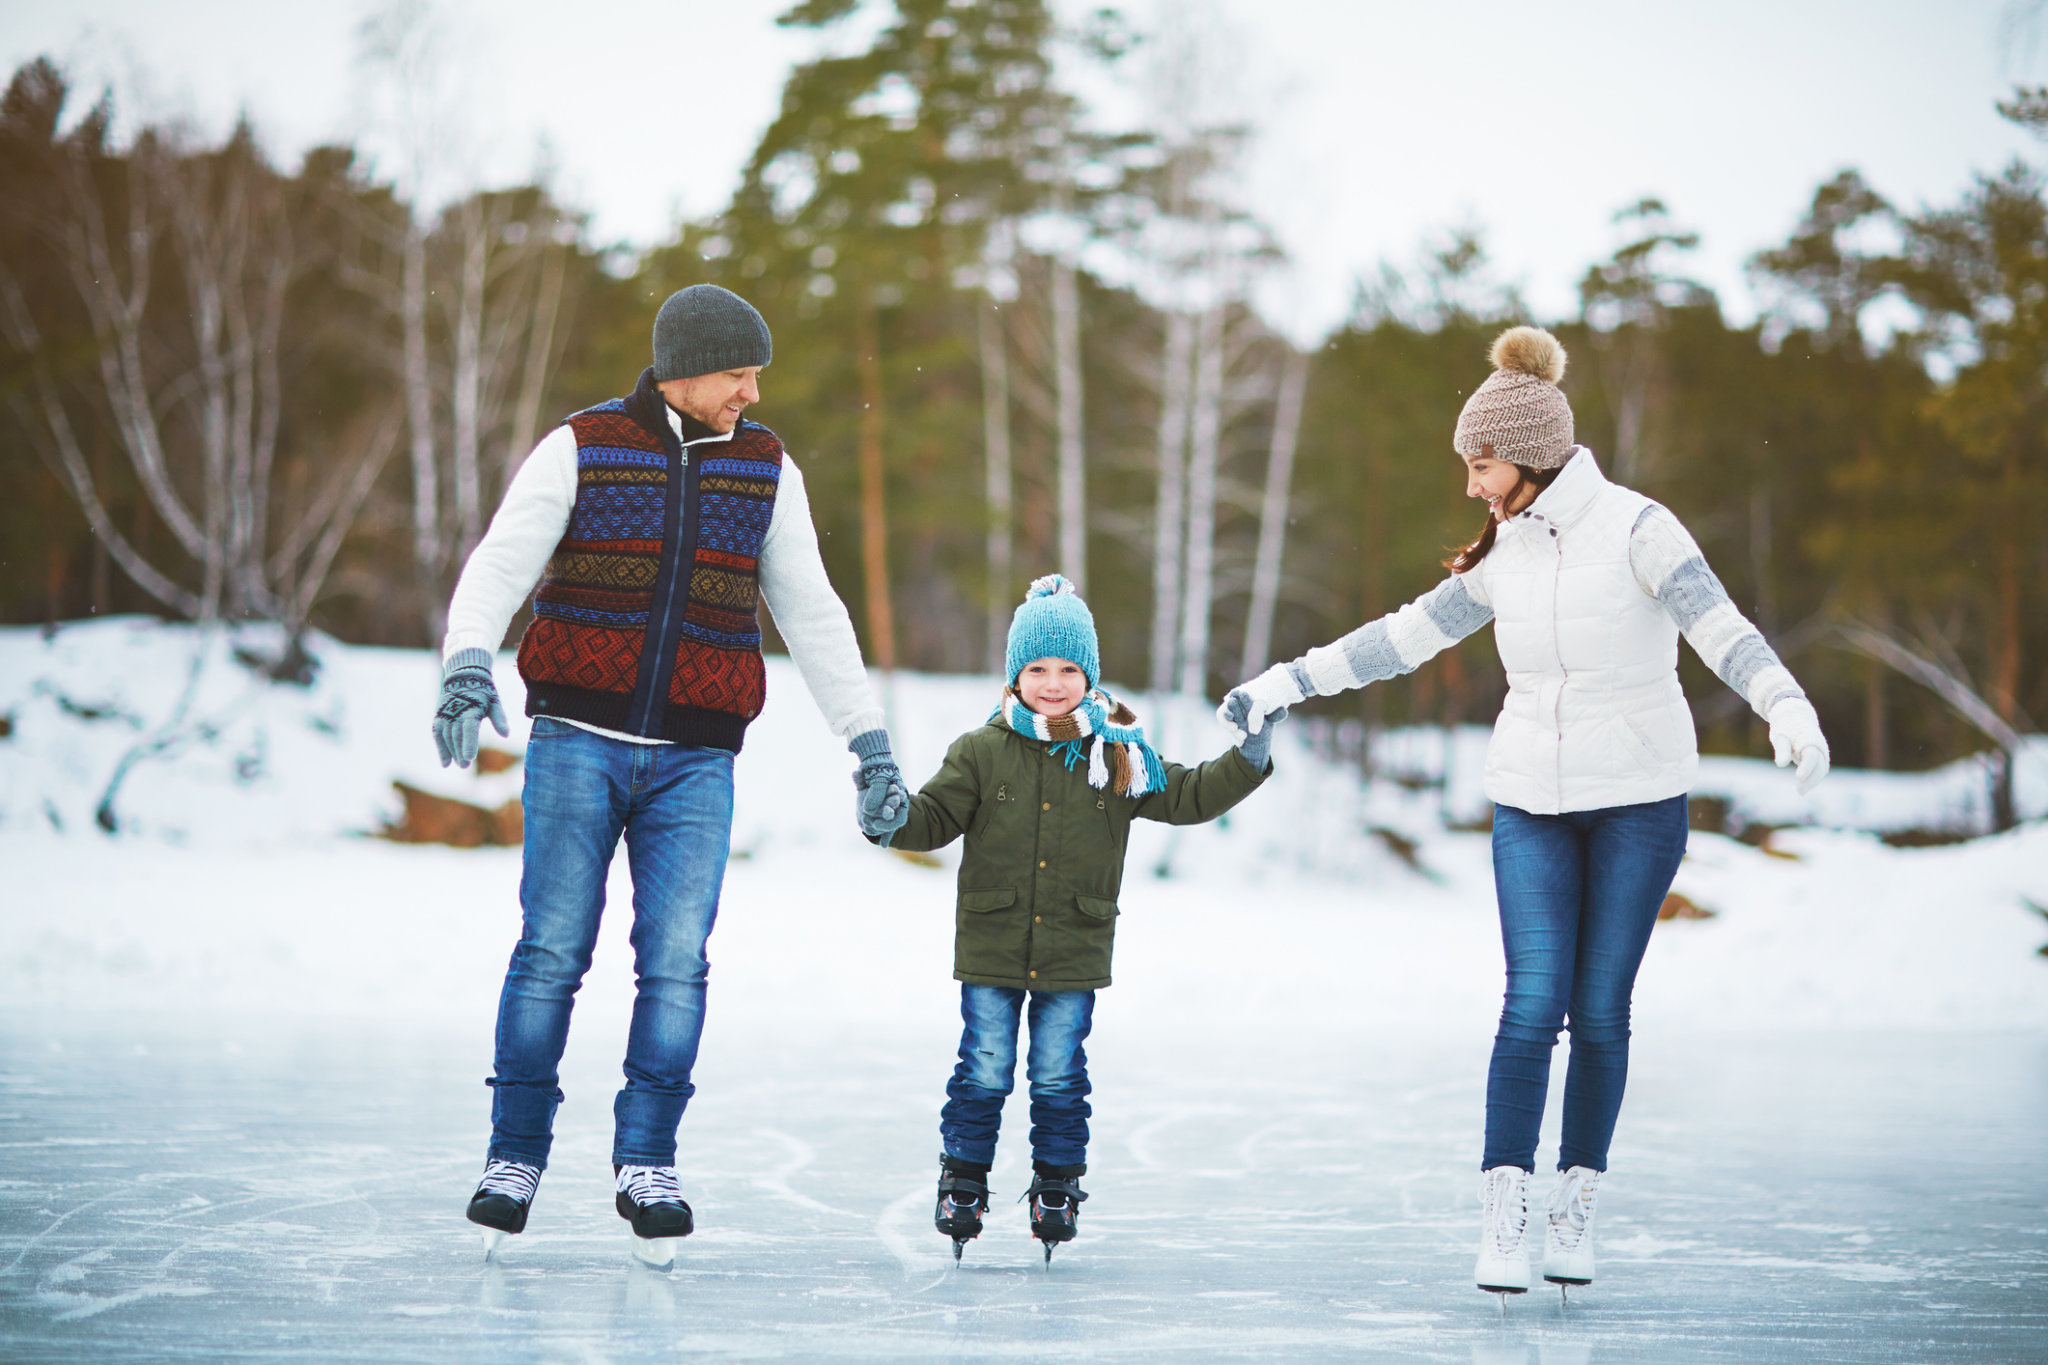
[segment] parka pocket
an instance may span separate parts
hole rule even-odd
[[[961,909],[973,912],[988,912],[1004,908],[1014,904],[1016,897],[1016,888],[991,888],[989,889],[968,890],[960,892],[959,903]]]
[[[1082,914],[1096,919],[1107,920],[1115,918],[1119,913],[1116,900],[1077,894],[1076,898]]]

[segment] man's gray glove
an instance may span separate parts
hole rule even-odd
[[[908,817],[909,794],[892,755],[887,730],[875,729],[856,736],[849,742],[849,749],[862,760],[852,779],[858,791],[857,816],[860,829],[865,836],[884,841],[904,827]]]
[[[1268,771],[1270,752],[1274,727],[1287,718],[1288,709],[1283,707],[1265,716],[1259,731],[1244,738],[1237,746],[1245,759],[1261,775]]]
[[[445,664],[441,698],[432,727],[443,768],[452,762],[468,768],[478,752],[480,723],[487,715],[500,737],[510,737],[507,722],[494,682],[491,653],[478,647],[458,651]]]

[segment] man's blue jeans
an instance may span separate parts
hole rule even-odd
[[[673,1165],[676,1129],[694,1089],[691,1079],[703,1024],[708,966],[705,947],[715,921],[730,842],[734,754],[718,749],[627,743],[544,717],[534,720],[524,780],[523,934],[510,959],[497,1020],[491,1156],[547,1167],[554,1112],[563,1099],[558,1074],[575,995],[590,965],[604,904],[609,865],[623,834],[633,883],[633,947],[638,982],[624,1064],[625,1083],[615,1100],[614,1163],[637,1165]]]
[[[1507,970],[1505,1001],[1489,1069],[1483,1169],[1506,1165],[1533,1171],[1553,1048],[1568,1019],[1571,1036],[1558,1167],[1583,1166],[1603,1171],[1625,1086],[1632,987],[1662,903],[1686,849],[1688,824],[1686,797],[1558,815],[1536,815],[1505,805],[1495,806],[1492,851]]]
[[[1091,1029],[1094,991],[1028,992],[1029,1047],[1026,1064],[1030,1098],[1030,1144],[1035,1161],[1054,1166],[1080,1165],[1086,1160],[1090,1087],[1083,1044]],[[1026,990],[961,983],[963,1029],[958,1064],[948,1085],[941,1117],[943,1152],[960,1160],[987,1165],[993,1162],[1002,1107],[1013,1086],[1020,1022],[1027,996]]]

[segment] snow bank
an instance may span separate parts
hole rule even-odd
[[[232,651],[275,652],[275,638],[118,620],[0,634],[0,863],[0,998],[23,1007],[206,1007],[487,1019],[517,926],[518,851],[401,847],[361,836],[398,812],[392,779],[490,806],[518,792],[520,769],[489,777],[438,767],[428,728],[439,672],[430,654],[311,642],[321,670],[310,688],[262,683]],[[1299,729],[1280,731],[1275,779],[1223,822],[1182,831],[1141,824],[1132,843],[1110,1009],[1208,1019],[1221,1031],[1251,1017],[1393,1037],[1418,1030],[1489,1036],[1502,973],[1486,835],[1455,830],[1484,732],[1397,732],[1375,756],[1383,773],[1434,761],[1453,775],[1449,791],[1360,779],[1358,766],[1312,757]],[[2027,905],[2048,906],[2048,826],[2035,823],[2005,836],[1936,849],[1890,849],[1868,834],[1788,830],[1764,850],[1697,834],[1676,887],[1717,916],[1661,926],[1643,971],[1637,1018],[1660,1026],[2048,1028],[2048,924]],[[852,823],[851,758],[828,732],[786,659],[769,660],[770,704],[739,761],[734,851],[717,939],[720,1017],[928,1018],[947,1009],[954,848],[930,868],[869,849]],[[886,688],[900,760],[914,783],[934,772],[950,739],[987,717],[994,686],[986,679],[898,675]],[[120,838],[95,828],[94,811],[121,756],[160,727],[187,687],[195,656],[202,661],[189,712],[206,723],[161,760],[137,764],[116,801]],[[1205,707],[1186,703],[1145,718],[1167,755],[1187,762],[1220,751],[1228,741]],[[626,914],[610,916],[584,1010],[621,1011],[631,994]],[[1710,759],[1716,785],[1771,822],[1792,781],[1766,764]],[[514,726],[508,749],[524,743],[518,678],[506,658],[498,670]],[[1839,773],[1822,786],[1891,791],[1922,779]],[[612,905],[630,903],[623,858],[614,869]]]

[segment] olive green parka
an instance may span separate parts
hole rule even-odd
[[[1166,787],[1135,798],[1089,786],[1085,762],[1069,769],[1047,744],[994,721],[955,740],[940,770],[911,800],[907,823],[888,843],[894,849],[929,852],[965,835],[956,913],[955,978],[966,983],[1054,991],[1093,989],[1109,985],[1116,916],[1130,825],[1135,818],[1185,826],[1214,820],[1232,808],[1266,780],[1236,749],[1193,768],[1165,762]]]

